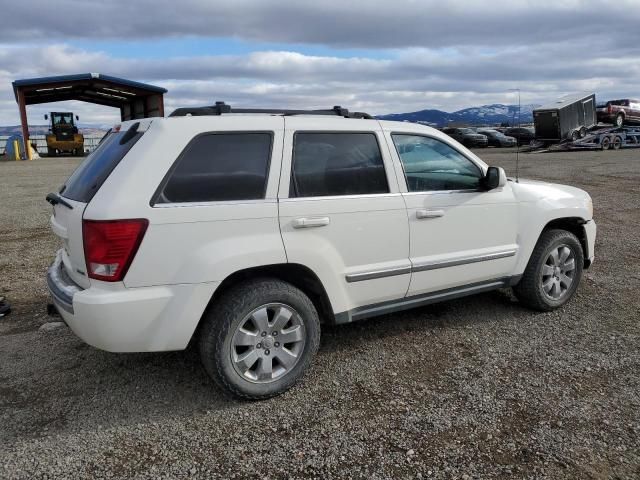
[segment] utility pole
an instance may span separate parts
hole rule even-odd
[[[521,127],[521,92],[519,88],[507,90],[513,92],[517,91],[518,95],[518,129],[522,128]],[[519,182],[519,153],[520,141],[521,140],[517,139],[516,162],[516,182]]]

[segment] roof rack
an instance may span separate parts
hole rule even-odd
[[[331,109],[323,110],[299,110],[277,109],[255,109],[233,108],[225,103],[220,101],[216,101],[215,105],[202,107],[189,107],[179,108],[175,110],[169,115],[170,117],[183,116],[203,116],[220,115],[230,113],[257,114],[268,114],[288,116],[299,115],[321,115],[338,116],[346,118],[365,119],[371,119],[375,118],[365,112],[349,112],[349,110],[340,106],[335,106]]]

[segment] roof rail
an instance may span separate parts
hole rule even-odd
[[[278,109],[257,109],[233,108],[224,102],[216,101],[215,105],[202,107],[189,107],[179,108],[175,110],[169,115],[170,117],[183,116],[207,116],[220,115],[229,113],[260,114],[267,114],[288,116],[299,115],[321,115],[338,116],[346,118],[365,119],[371,119],[375,118],[365,112],[349,112],[349,110],[340,106],[335,106],[331,109],[323,110],[300,110]]]

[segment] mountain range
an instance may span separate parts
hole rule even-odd
[[[401,121],[418,122],[433,126],[441,127],[453,123],[460,125],[491,125],[505,123],[512,125],[518,124],[518,105],[493,104],[476,107],[472,107],[452,112],[430,109],[413,112],[405,113],[390,114],[378,116],[379,119]],[[533,122],[532,111],[540,105],[521,105],[520,110],[520,123],[529,123]]]
[[[518,105],[493,104],[467,108],[453,112],[449,112],[433,109],[428,109],[412,112],[381,115],[376,118],[387,120],[417,122],[433,126],[440,127],[453,123],[460,125],[491,125],[504,123],[517,124],[518,120]],[[81,124],[79,128],[84,135],[98,135],[103,134],[111,127],[97,124]],[[520,111],[520,123],[529,123],[533,122],[532,110],[540,105],[522,105]],[[21,128],[18,124],[13,126],[0,126],[0,136],[17,134],[21,133]],[[48,133],[48,125],[29,125],[30,135],[42,135]]]

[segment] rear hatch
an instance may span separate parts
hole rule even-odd
[[[50,194],[47,199],[53,204],[53,214],[51,218],[51,225],[54,232],[61,240],[63,250],[62,259],[66,272],[75,283],[84,288],[88,288],[90,284],[85,262],[83,239],[83,215],[86,207],[115,168],[140,138],[151,123],[151,118],[138,121],[128,122],[109,131],[101,141],[99,145],[77,168],[61,188],[57,194]]]
[[[535,134],[537,139],[555,139],[557,140],[561,138],[559,116],[557,111],[536,111],[534,114]]]

